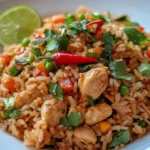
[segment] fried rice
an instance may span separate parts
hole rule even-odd
[[[78,150],[83,149],[94,150],[98,149],[103,150],[115,148],[120,149],[130,142],[142,137],[148,133],[150,129],[150,79],[147,75],[142,73],[139,68],[142,64],[150,63],[150,58],[147,53],[150,48],[150,35],[141,29],[139,25],[130,27],[138,31],[145,36],[148,42],[144,42],[141,44],[137,44],[129,38],[124,29],[129,21],[129,18],[122,20],[111,18],[108,12],[103,13],[96,18],[97,15],[81,6],[72,16],[74,21],[79,22],[84,20],[88,20],[88,24],[96,20],[103,19],[104,23],[95,34],[94,31],[97,24],[92,26],[93,30],[89,29],[88,35],[84,31],[79,33],[70,35],[74,31],[70,25],[72,22],[66,23],[66,14],[61,14],[48,17],[43,20],[43,26],[35,31],[29,38],[30,42],[28,46],[17,45],[5,46],[2,54],[11,57],[11,61],[7,63],[1,57],[0,62],[0,68],[3,70],[0,75],[0,126],[2,130],[23,141],[25,146],[33,146],[37,149],[42,148],[48,148],[64,150]],[[39,43],[35,46],[33,41],[45,38],[44,30],[56,32],[59,36],[65,27],[68,40],[68,44],[65,50],[61,48],[61,52],[83,56],[93,57],[99,61],[96,63],[80,64],[59,64],[53,61],[53,69],[49,70],[44,66],[46,62],[51,62],[47,58],[59,52],[60,50],[53,49],[46,50],[47,41]],[[120,78],[114,75],[114,71],[110,64],[116,61],[123,61],[126,65],[125,71],[132,79]],[[108,46],[112,51],[112,55],[110,52],[111,62],[107,63],[102,59],[103,52]],[[34,58],[31,62],[21,63],[21,61],[17,62],[16,60],[28,60],[32,54]],[[33,48],[40,48],[41,55],[39,58]],[[12,67],[20,71],[16,74],[12,71]],[[12,99],[13,108],[8,106]],[[50,90],[51,86],[57,86],[52,89]],[[106,39],[114,41],[112,43]],[[61,90],[57,91],[58,86]],[[104,38],[107,33],[108,37]],[[126,87],[123,90],[122,86]]]

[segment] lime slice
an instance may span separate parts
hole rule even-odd
[[[4,45],[8,45],[20,43],[23,39],[23,38],[27,37],[32,34],[33,31],[37,28],[41,27],[41,19],[39,15],[36,11],[31,8],[27,6],[15,6],[17,7],[9,8],[11,9],[5,11],[0,17],[0,43],[2,43]]]

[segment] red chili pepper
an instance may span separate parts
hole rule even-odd
[[[68,78],[67,79],[61,80],[60,83],[61,86],[64,91],[68,93],[68,92],[72,92],[74,88],[72,81]]]
[[[150,51],[149,49],[146,53],[149,58],[150,56]]]
[[[98,62],[98,60],[94,58],[90,57],[77,55],[73,54],[65,53],[55,53],[53,56],[54,61],[59,64],[83,64],[90,63],[94,63]]]
[[[92,22],[91,22],[86,25],[88,29],[89,28],[92,28],[94,26],[92,25],[97,25],[96,28],[91,32],[94,34],[96,34],[101,28],[104,23],[104,21],[102,20],[97,20]]]
[[[140,26],[137,26],[136,29],[141,32],[144,32],[144,27]]]

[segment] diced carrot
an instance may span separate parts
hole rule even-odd
[[[146,53],[149,58],[150,56],[150,51],[149,49]]]
[[[100,131],[104,134],[108,132],[111,128],[111,123],[107,121],[103,121],[99,123],[99,127]]]
[[[64,23],[64,15],[56,15],[58,16],[54,16],[52,19],[53,23],[59,24],[60,23]]]
[[[67,78],[67,79],[62,80],[61,79],[60,84],[62,88],[65,92],[72,92],[74,88],[73,84],[71,80],[72,79]]]
[[[39,63],[41,64],[38,64],[36,68],[34,68],[39,70],[38,76],[44,76],[42,75],[48,76],[48,72],[45,67],[43,63]],[[34,71],[34,70],[33,69],[33,71]]]
[[[9,91],[14,92],[16,91],[15,85],[15,81],[11,76],[5,83],[4,81],[4,85]]]
[[[12,57],[10,56],[4,55],[0,55],[0,59],[1,59],[3,63],[8,64],[9,64],[12,59]]]
[[[145,31],[144,30],[144,27],[140,26],[137,26],[136,29],[141,32]]]

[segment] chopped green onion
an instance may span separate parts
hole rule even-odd
[[[5,120],[9,118],[9,116],[10,113],[9,112],[5,112],[4,114],[3,112],[2,119]]]
[[[34,55],[31,55],[28,60],[29,63],[32,63],[33,62],[35,58]]]
[[[46,70],[49,72],[53,71],[55,67],[53,62],[47,62],[45,65]]]
[[[31,41],[27,38],[24,38],[21,43],[23,47],[27,47],[30,42]]]
[[[13,76],[17,76],[20,72],[19,68],[18,70],[14,65],[10,70],[10,75]]]
[[[143,128],[146,127],[147,124],[146,123],[144,120],[137,119],[136,122],[137,124]]]
[[[38,57],[43,55],[42,54],[40,48],[35,47],[32,49],[32,53],[36,56]]]
[[[129,88],[126,86],[121,86],[120,90],[120,94],[123,96],[128,95],[129,91]]]
[[[85,18],[86,17],[82,14],[84,13],[79,13],[78,16],[79,20],[84,20]]]

